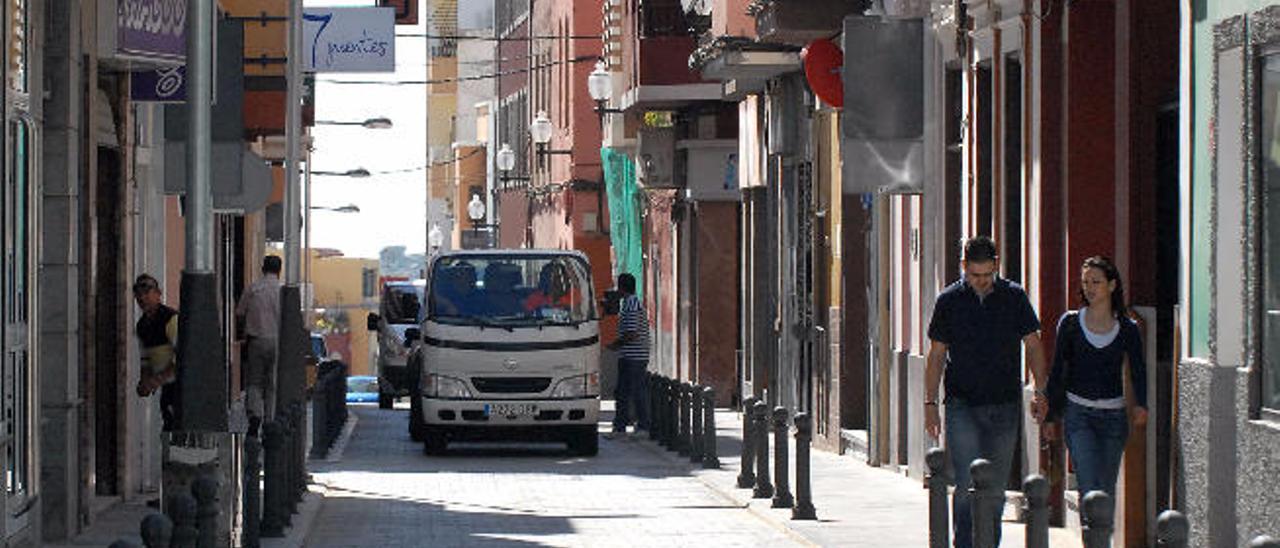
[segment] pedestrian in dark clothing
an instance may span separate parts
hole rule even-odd
[[[179,429],[180,419],[180,402],[181,390],[177,368],[176,351],[178,331],[177,311],[162,303],[162,294],[157,279],[147,274],[142,274],[137,277],[133,286],[134,299],[143,313],[136,323],[136,333],[142,348],[142,363],[140,378],[136,390],[140,397],[150,397],[158,388],[160,391],[160,406],[164,432]]]
[[[646,308],[636,294],[636,280],[631,274],[623,273],[618,276],[617,285],[623,295],[619,307],[618,338],[607,347],[618,352],[618,384],[615,392],[616,410],[612,426],[612,435],[625,434],[627,425],[631,422],[633,406],[637,429],[647,430],[649,426],[648,407],[645,399],[644,376],[649,358],[649,327]]]
[[[966,242],[962,264],[964,278],[948,286],[937,296],[928,332],[931,343],[927,359],[924,415],[927,434],[936,439],[943,432],[939,412],[938,385],[945,371],[945,445],[952,464],[956,488],[953,497],[954,546],[958,548],[969,548],[972,544],[972,520],[969,491],[971,484],[969,469],[972,460],[983,457],[993,464],[995,479],[1009,477],[1021,422],[1020,402],[1023,388],[1021,350],[1025,348],[1027,359],[1037,387],[1032,406],[1032,416],[1041,421],[1046,405],[1044,394],[1045,365],[1039,337],[1040,324],[1026,294],[1018,284],[998,277],[998,258],[994,242],[989,237],[979,236]],[[998,522],[995,528],[997,546],[1001,529]]]
[[[1050,438],[1057,438],[1060,419],[1076,475],[1078,492],[1081,498],[1089,491],[1102,490],[1114,497],[1120,463],[1128,437],[1130,420],[1139,427],[1146,423],[1146,376],[1142,340],[1138,325],[1126,316],[1122,283],[1117,269],[1108,258],[1097,256],[1084,260],[1081,275],[1081,309],[1065,313],[1058,322],[1054,359],[1048,383],[1049,409],[1045,431]],[[1127,364],[1136,405],[1130,406],[1124,392],[1124,372]]]

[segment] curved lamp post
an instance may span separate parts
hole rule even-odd
[[[529,127],[529,131],[532,139],[536,147],[535,151],[538,158],[538,165],[539,169],[545,169],[546,165],[545,160],[545,156],[549,154],[572,154],[571,150],[552,150],[547,148],[552,136],[553,128],[552,123],[544,110],[539,110]]]
[[[623,110],[606,108],[606,103],[610,98],[613,86],[611,73],[606,70],[605,64],[602,60],[597,62],[595,68],[588,76],[587,85],[589,94],[596,103],[595,110],[602,126],[605,114],[623,113]]]

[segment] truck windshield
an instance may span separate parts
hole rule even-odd
[[[554,325],[576,325],[596,318],[588,267],[581,258],[565,255],[466,255],[439,259],[434,265],[430,283],[429,316],[440,323],[510,327]]]
[[[424,285],[407,284],[388,285],[383,292],[382,305],[386,322],[393,324],[413,324],[418,322],[420,318],[421,308],[424,292]]]

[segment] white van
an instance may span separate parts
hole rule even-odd
[[[413,381],[407,373],[407,362],[412,342],[406,333],[418,327],[422,317],[421,305],[424,295],[425,282],[421,280],[406,281],[389,281],[384,284],[378,313],[369,313],[367,320],[367,329],[376,333],[378,346],[377,373],[379,389],[378,403],[380,408],[391,409],[396,398],[409,395]]]
[[[559,250],[471,250],[444,252],[431,259],[427,275],[426,308],[418,339],[413,344],[410,372],[417,375],[409,429],[414,440],[423,441],[425,454],[443,453],[450,441],[477,439],[547,439],[566,442],[572,452],[589,456],[598,452],[597,423],[599,416],[599,329],[589,264],[583,253]]]

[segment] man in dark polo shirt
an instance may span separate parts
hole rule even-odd
[[[998,277],[998,259],[995,244],[988,236],[978,236],[966,242],[962,264],[964,277],[943,290],[936,299],[928,333],[931,343],[927,361],[924,416],[927,433],[936,440],[940,434],[938,386],[945,370],[945,445],[953,467],[955,486],[953,501],[954,547],[969,548],[972,544],[972,523],[968,490],[971,486],[970,463],[977,458],[985,458],[993,464],[995,476],[1001,483],[1009,476],[1021,422],[1020,406],[1022,385],[1020,349],[1025,348],[1036,389],[1031,412],[1038,422],[1047,408],[1043,390],[1046,369],[1039,336],[1040,323],[1023,289],[1017,284]],[[997,546],[1000,538],[999,512],[995,528]]]

